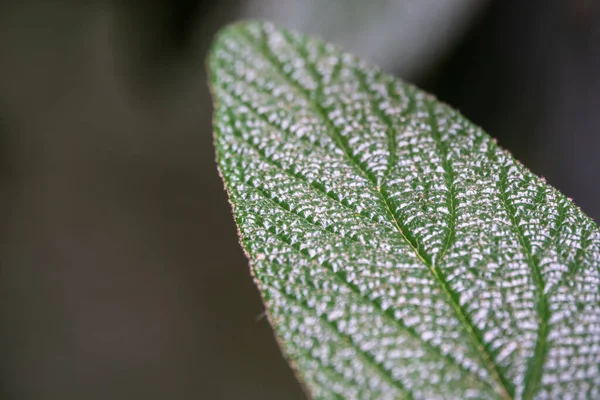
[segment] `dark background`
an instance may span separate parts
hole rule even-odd
[[[483,0],[373,1],[369,8],[359,1],[173,1],[124,1],[0,2],[0,335],[0,399],[303,399],[302,392],[278,350],[237,240],[233,222],[214,162],[210,122],[211,109],[204,69],[204,56],[214,32],[225,23],[246,16],[272,18],[283,24],[325,37],[381,65],[383,69],[432,91],[483,127],[522,162],[570,196],[592,217],[600,221],[600,158],[600,2],[593,0]]]

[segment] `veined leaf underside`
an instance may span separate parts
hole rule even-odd
[[[216,144],[219,166],[232,202],[243,245],[250,258],[280,343],[314,398],[516,398],[553,398],[572,393],[592,398],[600,396],[600,272],[600,234],[597,226],[566,198],[513,159],[486,134],[455,111],[417,89],[391,77],[328,44],[266,24],[249,23],[230,26],[219,36],[210,56],[211,82],[216,104],[215,117]]]

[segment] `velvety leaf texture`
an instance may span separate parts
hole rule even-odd
[[[568,199],[525,168],[478,127],[431,96],[324,42],[261,23],[239,23],[223,29],[212,49],[209,62],[216,111],[214,121],[218,164],[230,197],[241,238],[281,346],[311,397],[319,399],[461,399],[600,398],[600,233],[597,225]]]

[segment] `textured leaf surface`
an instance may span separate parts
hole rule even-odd
[[[265,24],[249,23],[230,26],[219,35],[210,56],[211,82],[216,105],[215,124],[218,163],[232,203],[241,238],[282,347],[313,397],[326,399],[467,398],[600,398],[600,235],[598,226],[562,195],[501,150],[490,137],[452,109],[419,90],[386,75],[330,45]]]

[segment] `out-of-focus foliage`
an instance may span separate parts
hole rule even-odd
[[[405,78],[413,77],[437,60],[462,36],[471,21],[483,8],[489,0],[375,0],[371,1],[351,0],[310,0],[306,1],[286,0],[249,0],[243,7],[243,16],[268,19],[288,27],[322,37],[378,65],[385,70],[394,72]]]

